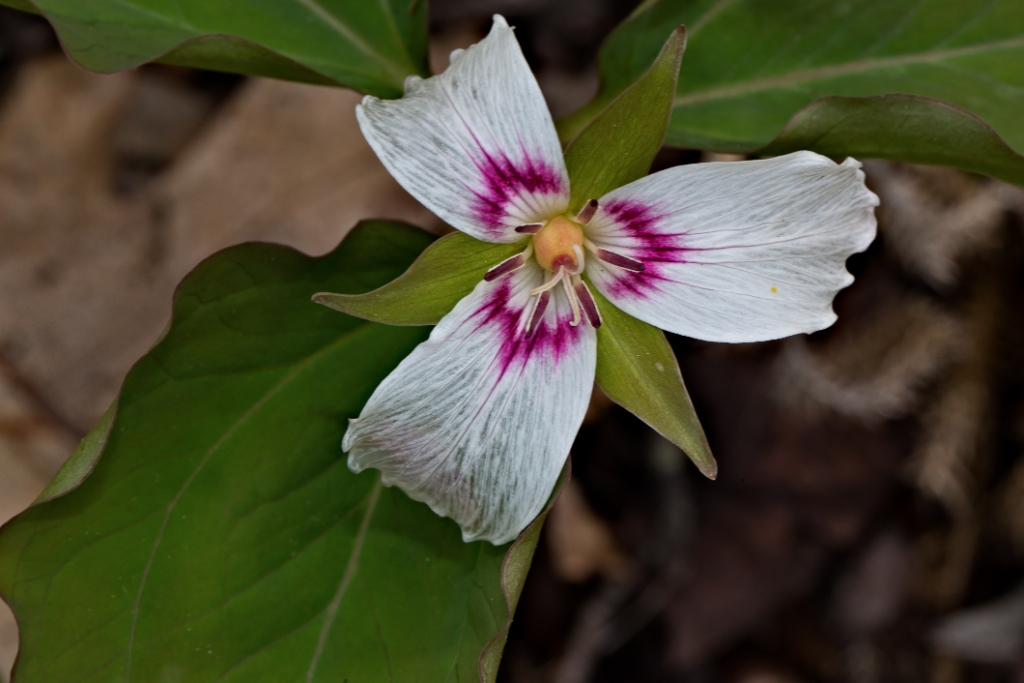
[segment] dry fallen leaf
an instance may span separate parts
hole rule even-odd
[[[610,529],[591,509],[578,483],[571,479],[563,490],[549,516],[546,526],[546,534],[555,571],[559,578],[570,583],[581,583],[596,575],[612,578],[621,577],[630,570],[631,562],[618,546]]]
[[[776,394],[787,403],[809,409],[823,407],[870,424],[908,414],[917,407],[921,393],[957,356],[963,343],[961,325],[954,316],[924,297],[906,296],[875,311],[859,325],[842,327],[823,344],[812,345],[802,335],[786,340],[776,366]]]
[[[894,252],[904,267],[933,286],[948,287],[957,280],[961,261],[967,256],[992,245],[996,231],[1015,199],[999,181],[975,177],[963,172],[948,168],[870,160],[864,164],[870,183],[880,198],[880,229],[886,245]]]

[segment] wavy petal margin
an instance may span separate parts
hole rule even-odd
[[[492,31],[482,42],[453,54],[451,66],[442,74],[428,79],[408,78],[403,99],[383,101],[369,96],[357,108],[357,118],[368,142],[397,181],[434,213],[459,230],[486,242],[513,243],[527,238],[513,229],[517,226],[542,221],[565,211],[569,198],[569,181],[558,138],[545,100],[515,38],[514,31],[500,15],[495,15]]]
[[[497,545],[513,540],[540,513],[552,490],[589,404],[596,368],[596,332],[589,324],[569,325],[573,315],[567,297],[557,290],[532,297],[529,291],[544,282],[544,270],[532,263],[494,282],[483,281],[438,324],[427,341],[419,345],[376,389],[357,419],[351,421],[342,446],[349,454],[349,466],[355,473],[369,467],[381,470],[385,485],[396,485],[412,498],[427,503],[437,514],[454,519],[462,529],[464,541],[487,540]]]
[[[854,280],[844,267],[847,257],[866,248],[875,237],[877,197],[866,188],[859,162],[848,158],[842,165],[809,151],[766,160],[710,163],[673,167],[637,181],[604,196],[597,214],[586,227],[587,237],[599,248],[644,264],[642,269],[625,268],[602,259],[588,259],[587,274],[602,294],[626,313],[664,330],[702,340],[735,343],[763,341],[824,329],[836,320],[831,304],[836,293]]]

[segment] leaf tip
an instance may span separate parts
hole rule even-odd
[[[713,481],[717,479],[718,473],[718,468],[717,461],[712,456],[708,455],[708,459],[701,462],[693,461],[701,473],[709,479]]]
[[[352,314],[348,307],[343,305],[348,297],[341,294],[326,292],[319,292],[311,296],[311,301],[313,302],[344,313]]]
[[[319,292],[312,295],[311,300],[312,302],[327,306],[331,306],[331,302],[337,297],[342,296],[338,294],[329,292]]]
[[[681,62],[682,57],[687,45],[688,37],[685,25],[681,24],[670,34],[662,48],[661,55],[659,55],[659,60],[664,56],[668,57],[673,61],[677,63]]]
[[[713,481],[717,479],[718,475],[718,464],[710,449],[708,442],[698,424],[697,429],[700,429],[700,445],[695,447],[692,442],[686,447],[681,446],[688,457],[691,461],[704,476]]]

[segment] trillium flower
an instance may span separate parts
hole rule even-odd
[[[428,79],[408,78],[402,100],[365,99],[356,111],[361,129],[382,162],[405,189],[450,225],[480,241],[521,245],[521,252],[495,266],[437,325],[429,336],[379,386],[343,436],[351,470],[379,468],[383,480],[459,523],[466,541],[485,539],[497,544],[512,540],[539,514],[552,491],[586,411],[594,382],[601,311],[593,291],[629,315],[673,333],[714,342],[756,342],[824,329],[836,319],[830,304],[837,291],[853,282],[844,265],[848,256],[866,248],[874,237],[877,199],[865,186],[860,164],[851,158],[840,164],[806,151],[766,160],[686,165],[658,172],[588,201],[581,212],[569,214],[570,182],[557,133],[539,88],[506,21],[498,15],[484,41],[454,54],[446,72]]]

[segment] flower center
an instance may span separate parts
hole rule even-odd
[[[548,271],[555,272],[560,267],[576,270],[579,265],[574,247],[581,249],[584,243],[584,237],[582,228],[579,224],[564,216],[557,216],[546,223],[533,237],[533,246],[536,259],[539,264]]]
[[[524,267],[533,255],[538,264],[552,275],[546,282],[530,290],[529,304],[524,311],[525,331],[527,338],[536,331],[551,301],[553,291],[559,284],[564,288],[573,316],[569,324],[574,327],[580,323],[584,313],[594,328],[601,327],[601,315],[586,282],[581,277],[584,270],[584,249],[588,250],[599,259],[627,271],[643,272],[646,265],[630,257],[601,248],[585,238],[582,226],[588,224],[599,208],[598,200],[590,199],[574,220],[564,216],[557,216],[546,222],[525,223],[514,228],[516,233],[534,235],[525,250],[492,267],[483,277],[488,283]]]

